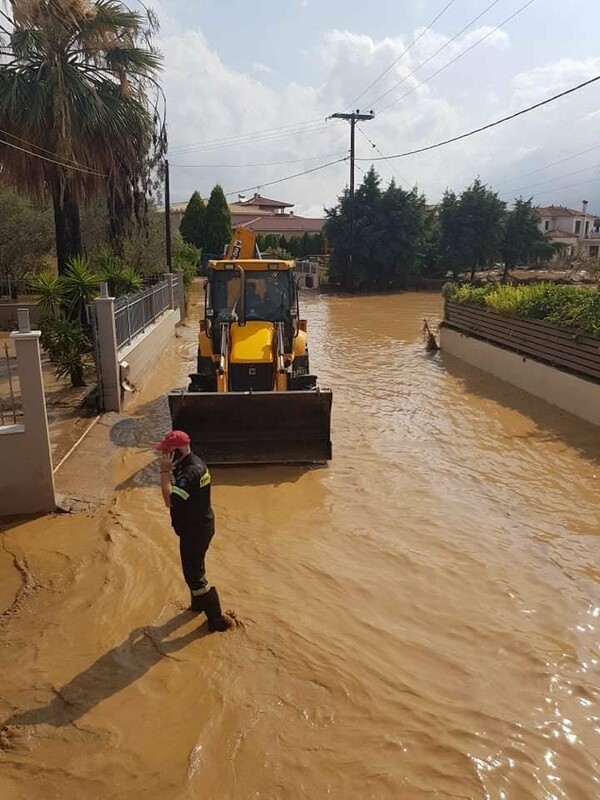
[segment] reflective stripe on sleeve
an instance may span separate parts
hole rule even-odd
[[[185,500],[189,499],[190,495],[188,492],[181,488],[177,486],[172,486],[172,494],[174,494],[180,497],[184,500]]]
[[[209,471],[207,470],[200,478],[200,488],[202,488],[206,486],[211,483],[211,476]]]

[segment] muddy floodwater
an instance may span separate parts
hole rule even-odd
[[[1,534],[0,595],[5,609],[0,630],[0,797],[4,800],[191,800],[595,800],[600,797],[600,577],[600,431],[446,356],[426,354],[420,335],[423,318],[438,323],[442,304],[437,295],[406,294],[363,298],[304,296],[313,371],[334,391],[333,462],[324,469],[250,468],[213,471],[217,534],[208,555],[209,577],[246,626],[232,633],[207,635],[201,620],[186,612],[187,594],[180,574],[176,541],[162,507],[152,446],[169,425],[164,393],[193,370],[196,329],[192,318],[126,414],[106,416],[59,472],[59,481],[105,503],[84,512],[11,525]]]

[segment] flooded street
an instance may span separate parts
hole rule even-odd
[[[164,394],[194,370],[196,325],[190,321],[126,415],[107,415],[58,475],[58,487],[78,485],[83,496],[99,497],[102,482],[117,489],[114,498],[94,511],[18,523],[0,534],[1,639],[0,662],[0,794],[1,800],[99,799],[148,800],[433,800],[594,800],[600,796],[600,503],[600,431],[447,356],[426,353],[420,335],[423,319],[438,323],[442,309],[440,296],[415,293],[362,299],[304,295],[312,369],[333,392],[333,461],[324,469],[258,468],[212,470],[217,533],[208,554],[208,576],[246,626],[232,633],[207,635],[204,624],[186,610],[188,595],[180,573],[177,544],[159,494],[157,461],[151,447],[170,426]]]

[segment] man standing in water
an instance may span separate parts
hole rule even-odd
[[[160,477],[163,499],[170,512],[172,526],[179,538],[181,562],[184,578],[191,592],[191,611],[206,613],[209,631],[224,631],[235,625],[232,615],[222,613],[218,594],[215,587],[210,587],[205,575],[205,556],[214,533],[214,516],[211,506],[211,478],[206,464],[191,451],[189,434],[176,430],[169,433],[155,447],[162,455],[160,462]]]

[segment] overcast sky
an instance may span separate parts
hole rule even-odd
[[[498,0],[484,13],[493,0],[455,0],[430,29],[426,28],[450,0],[181,0],[152,0],[162,22],[158,43],[165,56],[163,83],[167,96],[173,203],[187,199],[195,188],[206,197],[216,181],[233,194],[241,189],[294,203],[296,213],[319,215],[332,203],[348,180],[348,162],[268,187],[269,182],[347,155],[349,143],[348,123],[326,120],[327,115],[353,107],[376,112],[375,120],[363,123],[357,135],[357,156],[368,159],[421,147],[485,124],[600,74],[598,50],[598,0],[534,0],[508,23],[501,24],[525,5],[526,0]],[[566,204],[579,208],[583,199],[590,200],[590,210],[600,214],[600,82],[550,106],[471,139],[428,153],[376,164],[385,184],[393,177],[404,186],[418,185],[430,202],[438,202],[446,186],[461,191],[477,174],[507,201],[522,194],[541,204]],[[358,96],[395,61],[395,65],[358,100]],[[367,169],[371,161],[362,161],[359,168]],[[403,55],[417,36],[419,40]]]

